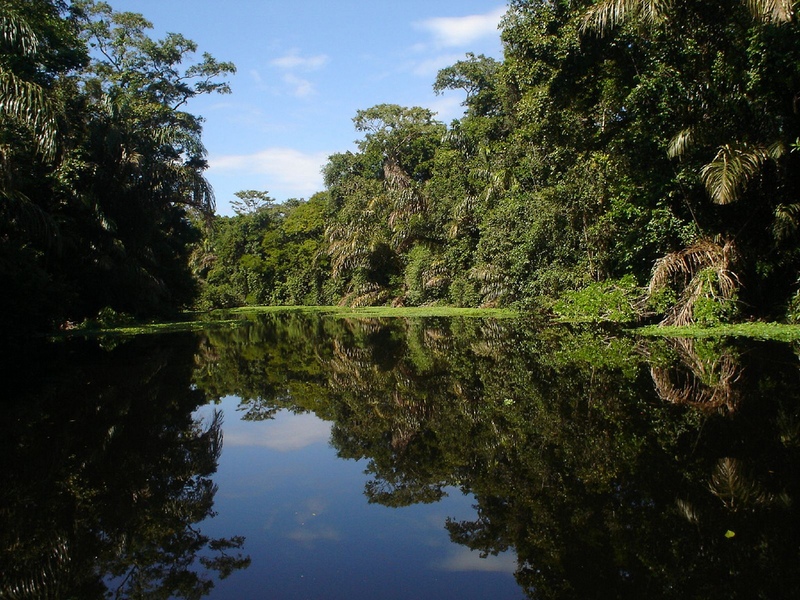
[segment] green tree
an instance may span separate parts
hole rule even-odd
[[[258,212],[258,211],[271,205],[274,201],[266,191],[249,190],[241,191],[235,193],[237,200],[233,200],[231,203],[235,213],[239,215]]]
[[[64,289],[58,285],[58,275],[49,270],[48,259],[62,248],[63,240],[55,211],[53,195],[46,182],[52,174],[63,148],[57,141],[66,128],[64,96],[70,93],[69,75],[82,68],[87,59],[86,50],[78,39],[76,29],[61,3],[42,0],[33,2],[3,1],[0,5],[0,168],[0,276],[7,290],[0,300],[0,313],[5,334],[21,333],[29,328],[42,329],[49,327],[52,316],[59,313],[59,303],[64,301]]]
[[[15,151],[4,150],[2,193],[8,200],[0,209],[4,214],[0,267],[12,292],[4,297],[3,313],[11,322],[38,329],[93,316],[103,307],[144,316],[167,314],[192,301],[195,289],[187,263],[188,245],[196,233],[188,219],[190,211],[210,214],[214,207],[212,190],[202,175],[206,165],[201,136],[201,118],[179,109],[197,94],[229,91],[223,79],[234,67],[204,54],[202,62],[183,68],[182,63],[197,49],[194,43],[176,34],[155,42],[145,34],[150,25],[140,14],[114,12],[105,2],[74,2],[68,9],[60,3],[37,1],[20,8],[15,2],[2,2],[3,43],[10,49],[2,58],[2,146]],[[59,128],[58,152],[50,142],[54,124]]]
[[[336,212],[326,230],[333,277],[341,281],[344,288],[342,301],[351,305],[383,303],[394,295],[400,302],[404,293],[400,275],[404,266],[403,255],[415,242],[427,236],[429,207],[423,184],[431,177],[436,149],[440,143],[444,127],[434,119],[430,111],[419,107],[407,108],[390,103],[359,111],[353,120],[356,130],[364,133],[364,138],[358,142],[360,153],[334,155],[325,169],[325,179],[331,193]]]

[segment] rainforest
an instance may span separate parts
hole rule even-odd
[[[443,123],[431,109],[388,102],[362,107],[351,116],[356,145],[328,156],[316,194],[279,200],[260,188],[237,191],[231,215],[218,214],[196,101],[233,93],[236,68],[177,32],[157,37],[147,17],[95,0],[0,0],[0,365],[3,417],[0,428],[0,598],[511,598],[793,598],[800,583],[800,489],[800,29],[792,0],[510,0],[500,25],[503,59],[468,52],[431,78],[435,93],[461,95],[460,118]]]
[[[799,318],[800,31],[790,1],[664,1],[655,0],[511,1],[501,26],[504,60],[469,54],[438,73],[433,90],[463,92],[463,117],[444,124],[428,109],[387,103],[361,109],[352,117],[358,148],[331,155],[323,170],[325,188],[310,197],[277,201],[261,190],[238,191],[234,216],[215,215],[213,191],[204,177],[208,157],[202,142],[202,118],[183,110],[195,95],[231,93],[227,78],[236,67],[204,53],[199,63],[183,64],[198,48],[178,33],[151,40],[147,18],[91,0],[4,0],[0,5],[3,50],[0,61],[0,276],[4,282],[0,311],[5,336],[68,329],[89,321],[111,322],[174,317],[181,311],[256,305],[289,305],[509,307],[581,320],[710,325],[752,320],[792,322]]]

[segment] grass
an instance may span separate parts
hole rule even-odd
[[[179,321],[144,323],[128,323],[112,326],[79,327],[53,335],[51,339],[60,339],[77,336],[84,337],[124,337],[163,333],[199,331],[211,328],[237,327],[246,316],[253,315],[291,312],[327,315],[337,318],[377,318],[430,317],[457,317],[512,318],[520,315],[515,311],[504,309],[487,309],[440,307],[372,307],[356,308],[329,306],[253,306],[230,309],[215,310],[207,313],[184,313],[185,319]]]
[[[794,325],[760,322],[750,322],[738,324],[720,325],[710,327],[704,327],[695,325],[687,326],[661,326],[655,325],[628,330],[637,335],[651,337],[680,337],[703,338],[737,337],[788,342],[800,340],[800,325]]]
[[[118,337],[163,333],[197,331],[213,328],[237,327],[246,316],[290,312],[326,315],[335,318],[399,318],[454,317],[506,319],[520,317],[522,313],[509,309],[485,309],[438,306],[420,307],[368,307],[356,308],[332,306],[253,306],[222,310],[217,310],[206,313],[185,313],[185,319],[171,322],[138,323],[92,328],[82,327],[60,333],[52,337],[58,339],[74,336],[93,337],[105,336]],[[676,337],[709,338],[737,337],[788,342],[800,340],[800,325],[758,322],[744,323],[709,327],[697,326],[662,326],[654,325],[625,330],[635,335],[647,337]]]
[[[464,308],[441,306],[413,307],[394,307],[380,306],[355,308],[334,306],[257,306],[232,309],[225,313],[230,314],[257,314],[287,312],[302,312],[329,315],[340,318],[368,318],[385,317],[389,318],[418,317],[466,317],[489,318],[514,318],[520,316],[519,312],[509,309],[490,309]]]
[[[198,331],[210,328],[235,327],[239,324],[239,319],[204,319],[164,322],[128,324],[119,326],[100,327],[86,328],[82,327],[60,332],[51,336],[51,339],[56,340],[71,337],[126,337],[138,335],[178,332]]]

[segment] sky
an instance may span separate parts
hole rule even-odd
[[[436,96],[432,88],[438,70],[465,58],[467,51],[499,59],[503,57],[498,25],[507,7],[503,0],[226,0],[109,0],[115,10],[139,12],[154,24],[150,36],[161,39],[167,32],[180,33],[198,44],[197,61],[203,51],[235,64],[238,72],[229,78],[233,94],[197,97],[185,109],[205,119],[203,137],[210,165],[206,175],[216,194],[218,214],[230,215],[235,192],[245,190],[266,191],[279,202],[292,198],[307,198],[324,188],[321,171],[331,154],[353,150],[360,136],[351,123],[357,111],[383,103],[425,107],[435,111],[439,120],[447,123],[463,114],[464,93],[455,91]]]

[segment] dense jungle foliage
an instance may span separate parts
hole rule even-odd
[[[1,325],[5,333],[42,329],[110,311],[140,316],[166,316],[193,301],[196,285],[187,266],[189,244],[198,236],[188,217],[189,213],[213,215],[213,193],[202,175],[206,165],[201,138],[201,119],[179,109],[197,94],[229,91],[223,76],[233,72],[234,66],[204,54],[202,61],[183,69],[181,62],[196,51],[196,44],[175,33],[155,42],[145,35],[151,24],[138,14],[114,12],[106,3],[82,0],[69,3],[58,0],[1,0],[0,7],[0,276],[5,283],[0,302]]]
[[[236,216],[209,218],[211,195],[204,181],[200,119],[179,110],[193,94],[229,91],[220,78],[234,69],[209,57],[180,73],[177,66],[195,45],[178,35],[155,43],[145,36],[145,19],[90,2],[27,1],[3,0],[2,82],[2,277],[14,283],[0,313],[50,325],[92,317],[103,307],[143,317],[190,305],[202,308],[257,304],[433,305],[543,307],[572,318],[632,320],[646,315],[672,324],[707,323],[753,318],[796,320],[800,316],[798,230],[800,223],[800,36],[791,0],[511,0],[501,27],[503,61],[471,54],[438,73],[435,91],[460,90],[465,94],[463,117],[444,125],[428,109],[385,104],[358,111],[353,120],[361,137],[356,151],[333,154],[324,168],[325,189],[307,200],[274,201],[264,190],[237,193]]]

